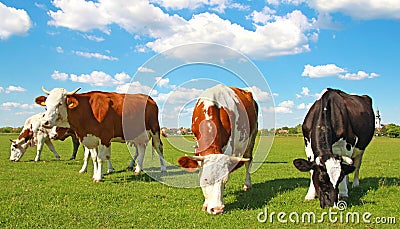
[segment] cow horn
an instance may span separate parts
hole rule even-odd
[[[50,95],[50,92],[47,90],[42,86],[42,90],[45,94]]]
[[[350,157],[344,156],[342,156],[343,161],[351,165],[352,163],[353,165],[353,161]]]
[[[74,94],[82,88],[79,88],[75,89],[75,90],[71,92],[67,92],[67,95],[73,95]]]
[[[205,159],[205,157],[203,156],[190,156],[186,155],[187,157],[193,160],[200,161],[204,161]]]

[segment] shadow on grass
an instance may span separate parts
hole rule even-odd
[[[279,179],[271,180],[265,182],[253,184],[252,189],[246,192],[242,191],[237,191],[233,194],[237,196],[237,201],[233,203],[226,205],[225,209],[228,211],[235,209],[259,209],[266,205],[269,201],[275,197],[280,193],[282,193],[293,190],[300,187],[308,187],[310,180],[305,178],[287,178],[283,179]]]
[[[253,189],[245,193],[243,190],[234,192],[234,195],[237,196],[237,201],[230,204],[227,204],[225,209],[228,211],[235,209],[259,209],[268,204],[268,202],[279,194],[302,187],[308,187],[310,180],[305,178],[286,178],[284,179],[277,179],[268,181],[261,183],[253,184]],[[391,186],[400,186],[400,178],[392,177],[371,177],[360,180],[360,186],[355,188],[351,188],[352,183],[349,186],[349,196],[351,197],[344,199],[349,206],[355,206],[364,205],[366,202],[361,199],[371,190],[378,190],[379,188]],[[300,197],[304,199],[304,196]],[[318,201],[317,197],[315,201]]]
[[[351,187],[352,183],[348,186],[349,190],[349,198],[344,199],[348,205],[349,206],[357,206],[365,204],[369,202],[364,201],[362,197],[364,197],[370,191],[377,190],[380,188],[391,186],[399,186],[400,184],[400,178],[392,177],[369,177],[360,180],[360,186],[353,188]]]

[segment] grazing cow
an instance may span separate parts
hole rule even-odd
[[[56,131],[56,128],[50,129],[45,128],[41,125],[41,121],[45,113],[40,113],[30,117],[26,120],[23,128],[20,134],[16,140],[11,140],[11,150],[10,161],[19,161],[22,157],[26,151],[29,146],[37,145],[37,152],[36,156],[34,160],[39,162],[44,143],[53,153],[57,160],[61,159],[50,140],[64,140],[71,135],[73,143],[74,147],[73,155],[77,151],[79,146],[79,142],[74,135],[72,135],[57,133],[60,138],[56,138],[53,136],[53,132]]]
[[[202,210],[212,214],[218,214],[224,212],[223,194],[224,188],[229,177],[229,173],[245,164],[246,168],[246,177],[244,185],[245,191],[251,188],[250,169],[252,161],[252,152],[254,145],[258,127],[258,104],[253,100],[252,93],[238,88],[229,87],[222,85],[217,85],[205,91],[197,101],[193,112],[192,121],[192,129],[197,143],[195,156],[183,156],[178,159],[179,165],[191,172],[200,167],[199,179],[205,200]]]
[[[320,201],[320,205],[323,209],[326,206],[337,206],[338,197],[348,197],[347,183],[348,179],[347,175],[355,170],[353,186],[354,187],[359,185],[359,171],[364,151],[371,140],[374,132],[374,115],[372,107],[372,101],[370,97],[366,95],[360,96],[347,94],[339,90],[331,89],[327,89],[320,99],[316,101],[310,109],[304,120],[302,127],[308,160],[301,159],[297,159],[293,161],[296,168],[303,172],[311,171],[311,180],[309,189],[305,199],[308,200],[313,200],[317,194]]]
[[[40,96],[35,99],[36,103],[43,106],[46,106],[47,110],[43,119],[43,125],[49,128],[56,126],[70,128],[76,133],[81,143],[89,149],[93,149],[92,158],[95,162],[93,181],[101,181],[103,176],[102,167],[103,162],[110,154],[110,149],[111,141],[121,139],[135,145],[138,150],[138,162],[135,169],[135,174],[140,173],[143,167],[143,162],[145,150],[150,138],[152,139],[152,145],[160,156],[161,171],[166,173],[166,168],[163,155],[162,143],[160,137],[160,129],[158,119],[158,109],[157,105],[151,97],[141,94],[122,94],[107,92],[94,91],[81,94],[76,94],[79,88],[72,92],[68,92],[62,88],[56,88],[51,91],[41,88],[49,97]]]

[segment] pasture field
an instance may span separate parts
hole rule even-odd
[[[400,228],[400,139],[374,138],[366,151],[360,173],[360,186],[349,191],[350,197],[345,200],[347,206],[346,210],[320,209],[318,200],[303,202],[309,185],[309,173],[302,173],[296,170],[292,163],[295,158],[305,158],[303,142],[302,137],[276,137],[270,153],[265,161],[255,161],[263,165],[252,175],[253,189],[247,192],[242,191],[245,173],[243,167],[232,174],[224,192],[225,212],[217,216],[213,216],[201,211],[203,196],[200,188],[178,188],[169,186],[154,180],[144,173],[136,176],[130,171],[125,170],[131,157],[124,144],[112,143],[112,158],[116,172],[104,176],[104,182],[96,183],[91,181],[93,163],[89,162],[89,172],[85,174],[77,173],[82,165],[83,149],[79,150],[77,160],[68,160],[72,151],[72,144],[70,139],[63,142],[55,140],[54,144],[61,157],[61,161],[57,161],[45,145],[40,162],[33,162],[37,148],[30,148],[19,162],[9,162],[9,139],[17,135],[0,135],[0,228]],[[163,139],[165,159],[172,163],[182,154],[168,143],[167,139]],[[153,159],[159,164],[157,156]],[[350,183],[354,175],[350,174]],[[360,218],[357,223],[357,213]],[[316,217],[314,223],[312,214]]]

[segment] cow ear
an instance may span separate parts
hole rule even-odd
[[[312,162],[310,162],[304,159],[295,159],[293,162],[294,166],[300,171],[303,172],[307,172],[311,170],[312,168]]]
[[[196,171],[199,167],[199,165],[197,161],[192,159],[188,156],[183,156],[179,158],[178,159],[178,164],[187,171],[189,172],[193,172]]]
[[[343,164],[342,162],[341,167],[341,168],[344,173],[344,175],[347,175],[353,172],[354,172],[355,168],[355,166],[351,165]]]
[[[47,98],[46,96],[40,96],[36,98],[35,99],[35,103],[42,106],[46,106],[45,102]]]
[[[97,121],[100,123],[103,121],[107,114],[109,109],[110,103],[110,98],[108,97],[97,95],[95,95],[90,98],[89,103],[90,103],[93,114]]]
[[[79,104],[78,100],[76,98],[72,96],[68,96],[66,101],[67,105],[68,108],[71,109],[72,109],[78,106]]]

